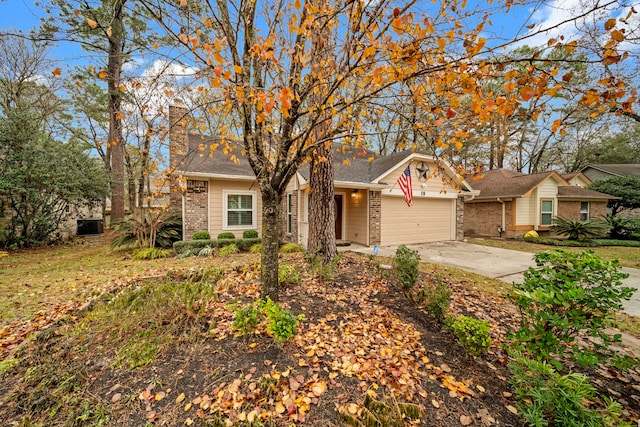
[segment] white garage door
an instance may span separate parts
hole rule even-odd
[[[439,241],[455,240],[455,199],[436,199],[414,198],[412,206],[408,208],[403,197],[382,196],[381,205],[381,245],[387,245],[410,244]]]

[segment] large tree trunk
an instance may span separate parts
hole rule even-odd
[[[111,222],[117,221],[124,218],[125,206],[124,151],[124,142],[122,134],[121,107],[122,96],[120,90],[120,76],[122,65],[122,52],[124,36],[123,15],[124,4],[126,0],[116,0],[114,4],[114,18],[112,24],[112,34],[109,38],[109,52],[107,68],[107,78],[109,98],[109,143],[111,147],[111,156],[110,160],[111,170]]]
[[[282,196],[275,191],[270,189],[261,188],[262,202],[263,206],[262,211],[262,241],[263,247],[261,261],[261,298],[265,299],[268,297],[276,303],[279,298],[278,264],[279,244],[280,231],[279,228],[279,221],[280,205]]]
[[[310,169],[310,187],[311,191],[309,201],[309,234],[307,251],[322,257],[325,263],[331,262],[337,253],[335,230],[335,197],[332,149],[323,143],[317,149],[311,160]]]

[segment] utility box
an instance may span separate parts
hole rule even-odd
[[[99,235],[104,233],[104,220],[101,218],[89,218],[85,219],[81,219],[77,220],[77,235],[80,236],[95,235]]]

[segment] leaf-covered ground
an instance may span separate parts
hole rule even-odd
[[[34,338],[19,345],[9,333],[0,337],[3,350],[0,389],[0,425],[44,426],[245,425],[298,425],[321,426],[344,425],[340,414],[361,420],[368,409],[362,405],[367,395],[389,412],[409,402],[415,404],[417,419],[404,418],[405,425],[444,426],[524,426],[509,385],[505,358],[500,346],[509,327],[517,321],[517,311],[500,296],[488,296],[469,283],[444,277],[453,293],[450,312],[475,316],[491,322],[493,346],[489,354],[473,358],[431,316],[390,285],[375,260],[348,252],[328,279],[310,272],[301,255],[288,255],[280,262],[299,267],[300,281],[283,289],[281,303],[295,314],[305,314],[295,338],[279,347],[260,324],[255,333],[237,337],[231,327],[237,311],[258,298],[259,288],[257,257],[193,258],[191,267],[170,271],[163,277],[114,282],[112,289],[89,304],[74,303],[48,327],[33,326]],[[599,370],[590,371],[600,390],[622,402],[630,419],[637,419],[640,409],[640,378],[637,371]],[[436,280],[428,273],[421,275],[421,281]]]

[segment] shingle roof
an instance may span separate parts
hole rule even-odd
[[[576,186],[558,186],[558,198],[569,198],[590,199],[607,200],[614,199],[618,198],[604,193],[603,193],[580,187]]]
[[[554,174],[554,172],[547,172],[532,174],[526,174],[505,169],[496,169],[485,172],[482,178],[472,181],[471,186],[476,190],[480,190],[480,195],[475,199],[481,199],[503,197],[521,197],[534,188],[542,181],[548,177]]]
[[[583,171],[589,167],[609,173],[613,175],[620,176],[629,176],[640,177],[640,164],[589,164],[584,168],[582,169]]]
[[[189,148],[183,163],[178,169],[189,173],[214,174],[225,175],[244,176],[255,179],[255,175],[246,157],[241,154],[242,146],[237,142],[230,142],[225,146],[220,138],[209,137],[205,137],[198,135],[188,135]],[[235,155],[238,161],[234,162],[231,157]],[[230,150],[225,153],[224,151],[225,147]],[[210,149],[218,144],[215,150]]]

